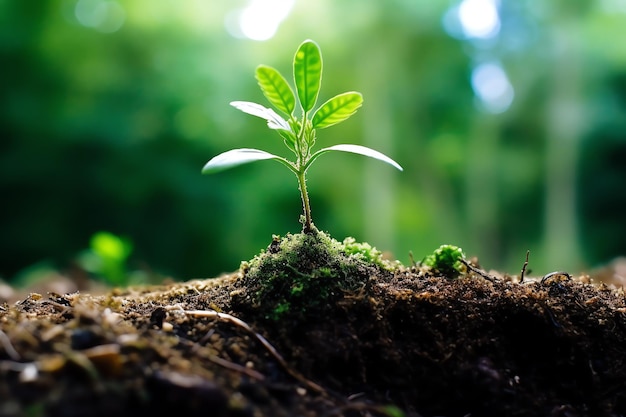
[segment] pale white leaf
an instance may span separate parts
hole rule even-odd
[[[214,157],[206,163],[202,170],[203,174],[219,172],[236,166],[260,160],[274,159],[283,160],[283,158],[261,150],[246,148],[241,148],[228,151],[220,154]]]
[[[321,154],[331,151],[338,151],[347,152],[351,153],[358,154],[376,159],[391,165],[401,171],[403,171],[403,169],[397,162],[385,155],[379,152],[367,147],[358,145],[346,144],[341,144],[318,150],[312,157],[308,164],[308,165]]]
[[[285,120],[272,109],[253,102],[241,101],[234,101],[229,104],[246,113],[266,120],[269,128],[291,131],[291,129],[287,121]]]

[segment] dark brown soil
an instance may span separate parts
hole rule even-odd
[[[618,416],[626,414],[626,302],[623,290],[592,284],[588,277],[570,279],[558,274],[543,281],[502,277],[492,282],[472,272],[451,280],[424,269],[403,267],[392,273],[380,270],[349,291],[335,292],[328,303],[307,305],[272,316],[257,302],[251,304],[252,291],[242,272],[210,280],[115,291],[98,297],[86,294],[36,295],[0,307],[0,416],[238,416],[568,416]]]

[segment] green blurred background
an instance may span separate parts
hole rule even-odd
[[[348,154],[323,156],[308,173],[314,223],[340,240],[347,236],[366,241],[408,264],[411,250],[417,261],[444,242],[461,246],[469,256],[478,256],[483,266],[517,274],[529,249],[532,268],[539,275],[556,269],[578,272],[626,254],[626,39],[626,1],[398,0],[295,1],[139,0],[0,0],[0,138],[0,277],[14,282],[37,264],[68,271],[80,264],[98,232],[107,231],[129,243],[120,250],[129,270],[147,270],[178,279],[215,276],[234,269],[265,247],[273,235],[299,231],[300,200],[295,177],[278,163],[261,162],[213,176],[201,176],[200,169],[215,154],[236,147],[256,147],[290,157],[279,136],[266,128],[264,121],[239,112],[227,104],[234,99],[265,103],[254,78],[255,67],[262,62],[290,77],[293,52],[304,39],[314,39],[322,49],[325,69],[320,102],[349,89],[363,92],[364,107],[346,123],[318,132],[318,147],[345,142],[366,145],[390,155],[406,168],[403,174],[379,162]]]

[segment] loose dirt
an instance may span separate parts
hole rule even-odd
[[[168,285],[113,290],[103,295],[73,294],[35,294],[0,307],[0,416],[249,416],[618,416],[626,414],[626,298],[623,290],[594,284],[590,278],[555,274],[543,280],[501,276],[491,281],[473,271],[451,280],[420,267],[400,268],[392,272],[375,268],[358,278],[361,284],[333,295],[328,304],[314,303],[272,315],[256,303],[248,303],[253,295],[243,271],[217,278]]]

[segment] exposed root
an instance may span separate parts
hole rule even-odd
[[[256,332],[246,323],[240,319],[231,315],[225,313],[221,313],[213,310],[184,310],[179,307],[180,311],[189,316],[213,318],[230,323],[243,329],[255,338],[271,355],[288,374],[308,388],[319,393],[326,393],[326,390],[319,385],[309,380],[299,373],[290,367],[283,357],[278,352],[263,336]]]
[[[464,259],[460,258],[459,260],[469,269],[473,272],[479,275],[487,280],[491,282],[495,282],[498,280],[496,277],[492,276],[485,272],[477,268],[472,265],[467,261]]]

